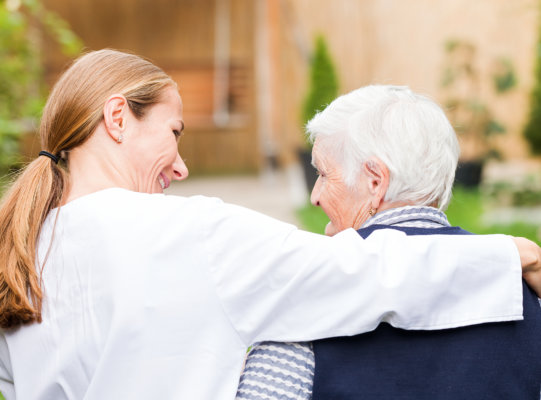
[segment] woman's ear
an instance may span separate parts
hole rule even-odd
[[[388,168],[382,161],[376,158],[373,158],[363,163],[363,173],[367,176],[368,188],[372,198],[371,203],[372,207],[377,210],[380,206],[388,189],[390,177]]]
[[[122,142],[124,137],[124,133],[126,126],[126,120],[129,114],[129,107],[126,98],[120,94],[114,94],[109,97],[105,103],[103,111],[105,128],[110,137],[118,143]]]

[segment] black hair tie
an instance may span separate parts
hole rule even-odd
[[[39,154],[39,156],[45,156],[49,158],[56,164],[58,164],[58,162],[60,159],[61,158],[53,154],[46,151],[40,151]]]

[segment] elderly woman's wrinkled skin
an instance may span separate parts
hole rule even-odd
[[[311,194],[311,201],[313,205],[321,207],[330,220],[325,229],[325,234],[331,236],[349,227],[359,227],[369,216],[370,209],[373,208],[371,199],[372,195],[369,186],[368,177],[364,174],[360,174],[358,184],[356,190],[350,188],[343,182],[341,165],[323,150],[320,139],[317,139],[314,144],[312,155],[313,163],[318,173],[318,177]]]
[[[375,212],[406,205],[404,202],[391,202],[383,200],[389,184],[389,170],[380,160],[374,158],[362,164],[354,187],[350,187],[344,182],[341,163],[325,150],[324,143],[318,137],[314,144],[312,154],[312,161],[319,175],[311,194],[311,201],[313,205],[321,207],[330,220],[325,229],[325,235],[332,236],[347,228],[359,229],[364,222],[370,217],[370,211]]]

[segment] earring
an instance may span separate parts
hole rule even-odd
[[[372,217],[376,214],[377,210],[373,208],[370,208],[369,213],[370,216]]]
[[[124,135],[120,134],[117,139],[117,143],[121,143],[123,140],[123,136]]]

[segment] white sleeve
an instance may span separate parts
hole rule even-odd
[[[261,340],[302,341],[335,336],[352,335],[372,330],[383,320],[397,327],[408,329],[441,329],[481,323],[522,319],[522,300],[521,269],[518,252],[512,240],[504,235],[468,236],[457,235],[409,236],[395,230],[379,230],[364,241],[352,228],[331,238],[298,230],[293,226],[243,208],[216,201],[209,211],[213,223],[208,226],[205,241],[209,257],[209,267],[225,311],[241,337],[248,344]]]
[[[6,339],[3,331],[0,331],[0,391],[6,400],[10,400],[15,398],[14,385],[11,369],[11,364],[9,352]]]

